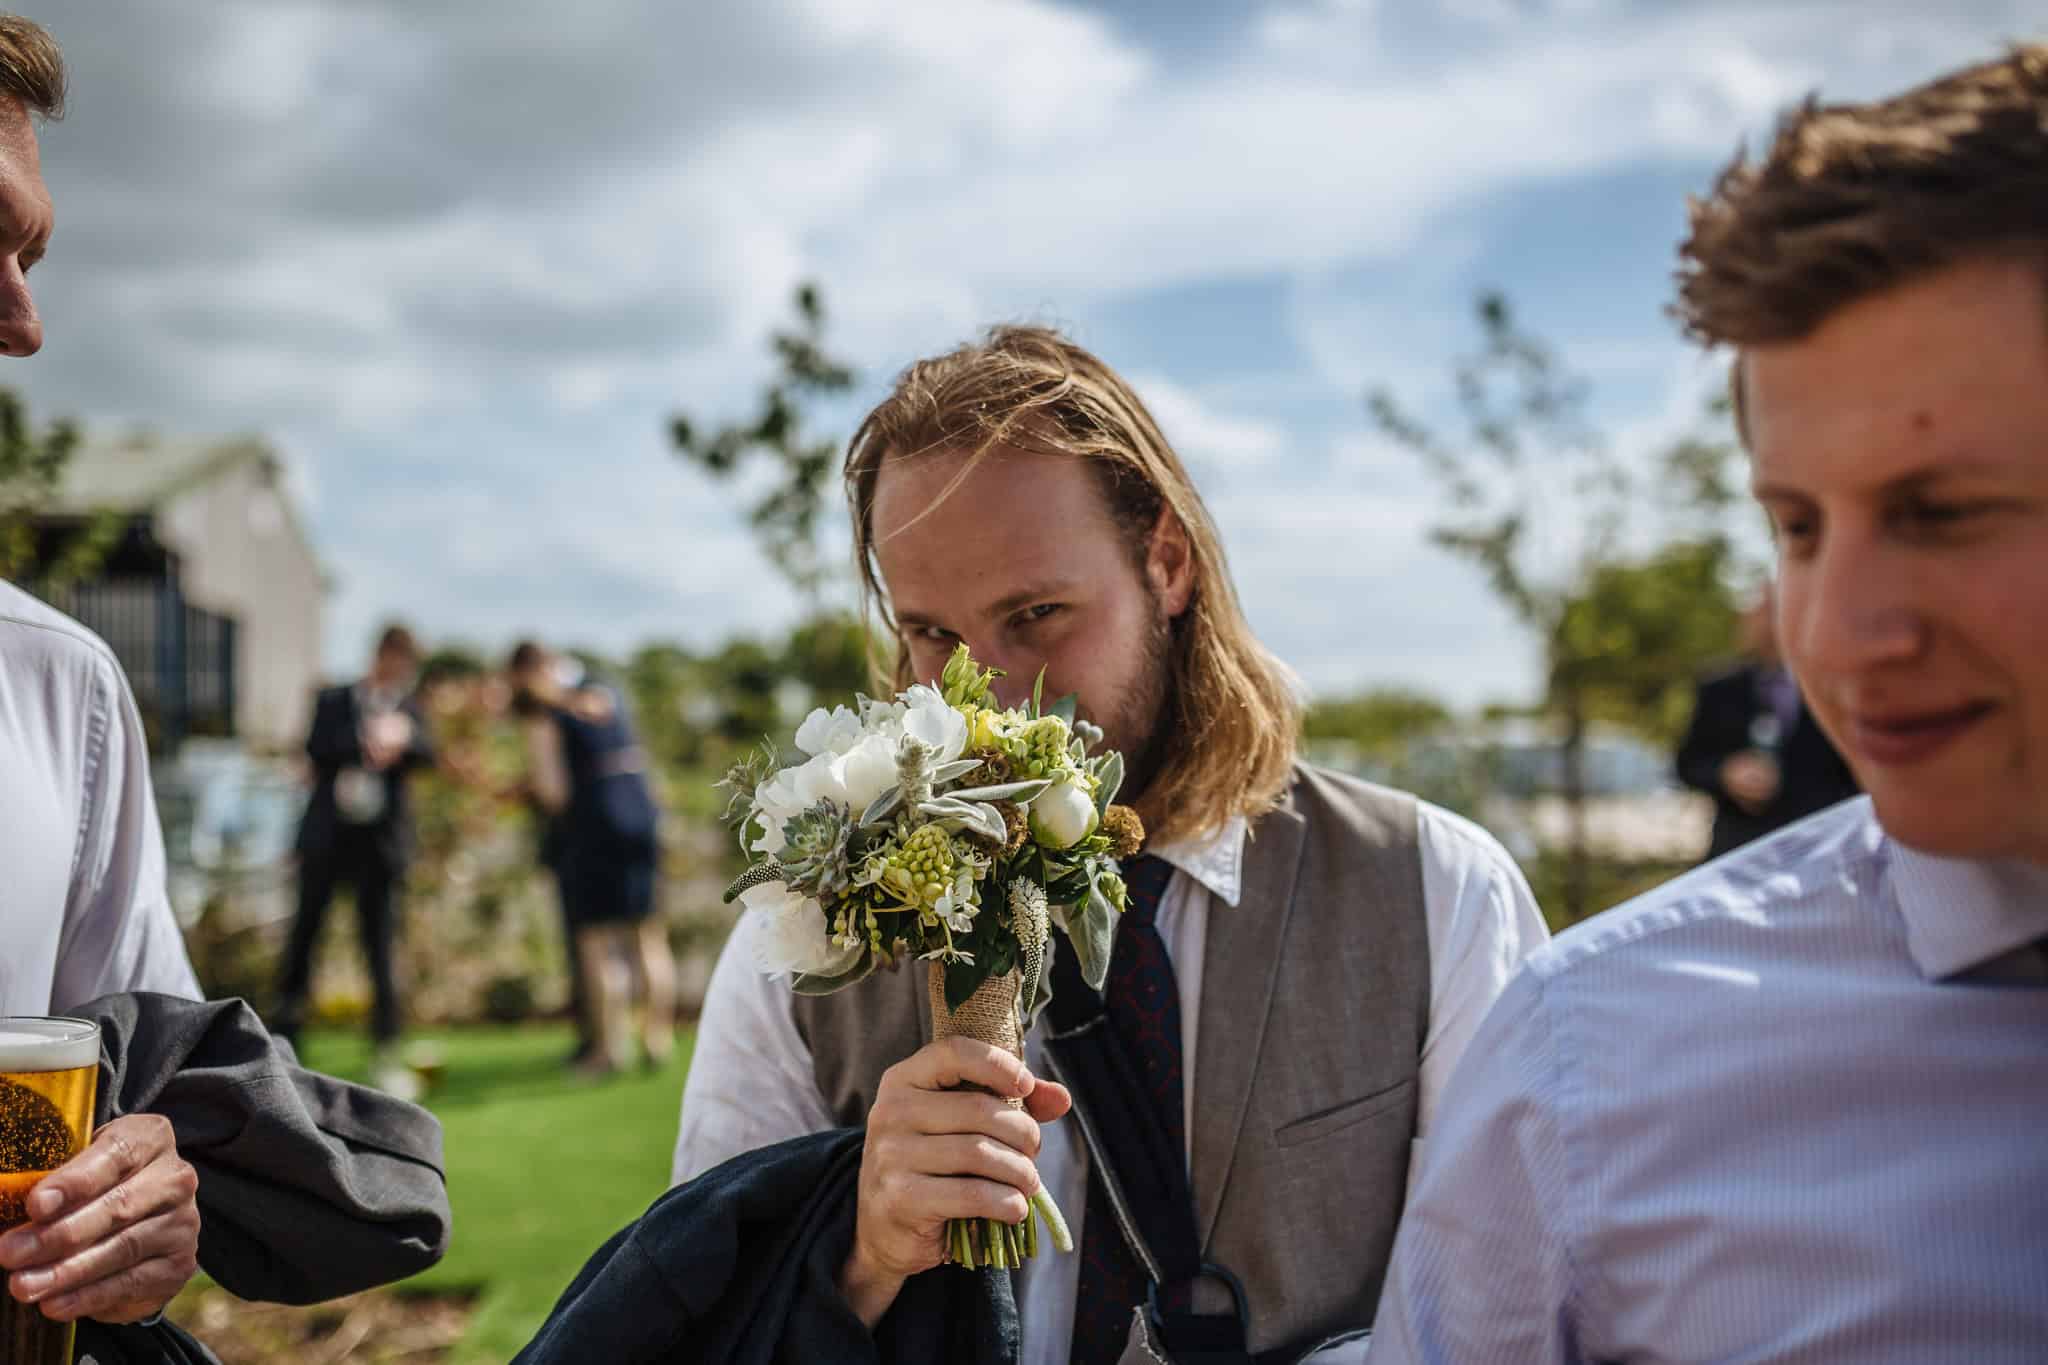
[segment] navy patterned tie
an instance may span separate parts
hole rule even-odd
[[[1143,855],[1121,864],[1129,892],[1127,907],[1118,925],[1104,995],[1108,1019],[1140,1073],[1145,1089],[1163,1119],[1176,1152],[1185,1152],[1181,1013],[1176,978],[1155,918],[1173,868],[1157,856]],[[1133,1308],[1144,1301],[1149,1278],[1125,1239],[1102,1179],[1091,1171],[1080,1252],[1079,1284],[1070,1357],[1071,1365],[1115,1365],[1130,1332]],[[1186,1286],[1162,1289],[1162,1308],[1185,1308]]]

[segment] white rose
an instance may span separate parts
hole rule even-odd
[[[790,891],[781,883],[765,883],[743,891],[740,898],[751,920],[751,946],[757,967],[766,974],[809,974],[838,975],[851,969],[860,956],[860,947],[842,948],[834,945],[824,910],[817,900]]]
[[[944,763],[957,759],[965,748],[968,736],[968,725],[964,716],[944,700],[943,695],[929,685],[919,684],[903,694],[905,709],[902,721],[903,731],[938,751],[935,762]]]
[[[1066,849],[1092,834],[1098,822],[1095,804],[1085,785],[1071,780],[1059,780],[1049,787],[1029,804],[1029,826],[1037,841],[1052,848]]]
[[[861,719],[851,708],[840,706],[829,711],[823,708],[813,710],[796,732],[795,743],[807,756],[846,753],[860,741],[864,733]]]

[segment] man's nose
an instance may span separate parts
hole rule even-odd
[[[1819,551],[1814,561],[1799,572],[1799,590],[1789,596],[1781,591],[1778,607],[1778,639],[1795,674],[1803,678],[1849,677],[1865,670],[1914,658],[1927,644],[1927,632],[1916,577],[1909,562],[1878,538],[1841,535]]]
[[[31,356],[41,349],[43,338],[42,325],[26,280],[16,259],[9,258],[0,274],[0,354],[19,357]]]

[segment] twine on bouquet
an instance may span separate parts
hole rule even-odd
[[[927,979],[935,1042],[958,1036],[974,1039],[1023,1059],[1023,1014],[1019,999],[1025,983],[1024,974],[1016,970],[988,978],[955,1010],[947,1006],[944,963],[930,962]],[[1072,1236],[1057,1205],[1042,1185],[1033,1193],[1023,1222],[1014,1225],[991,1219],[954,1219],[947,1225],[947,1261],[970,1268],[1016,1269],[1038,1254],[1038,1220],[1043,1217],[1056,1250],[1072,1251]],[[1022,1109],[1025,1101],[1015,1096],[1002,1098],[1007,1107]],[[983,1090],[970,1084],[962,1088]]]

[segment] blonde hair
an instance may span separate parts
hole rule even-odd
[[[2048,44],[2017,45],[2006,57],[1957,71],[1885,100],[1825,106],[1812,97],[1782,119],[1766,156],[1755,162],[1739,152],[1707,197],[1690,204],[1690,234],[1682,247],[1676,315],[1695,340],[1739,346],[1800,340],[1843,306],[1970,257],[2018,251],[2048,263]]]
[[[1131,386],[1096,357],[1048,327],[999,326],[981,341],[911,365],[855,433],[844,470],[865,607],[876,611],[897,643],[893,664],[878,668],[888,686],[910,684],[910,655],[889,609],[874,554],[873,503],[880,468],[892,458],[958,451],[969,455],[959,479],[998,447],[1089,461],[1110,512],[1140,573],[1161,512],[1169,512],[1187,532],[1195,584],[1186,610],[1172,622],[1166,651],[1169,674],[1158,767],[1137,803],[1153,841],[1168,842],[1213,831],[1235,814],[1253,819],[1278,805],[1293,780],[1301,706],[1290,672],[1255,639],[1238,600],[1215,526],[1180,460]]]
[[[0,13],[0,92],[16,97],[32,112],[54,120],[62,116],[66,93],[66,73],[61,51],[47,30],[29,19]]]

